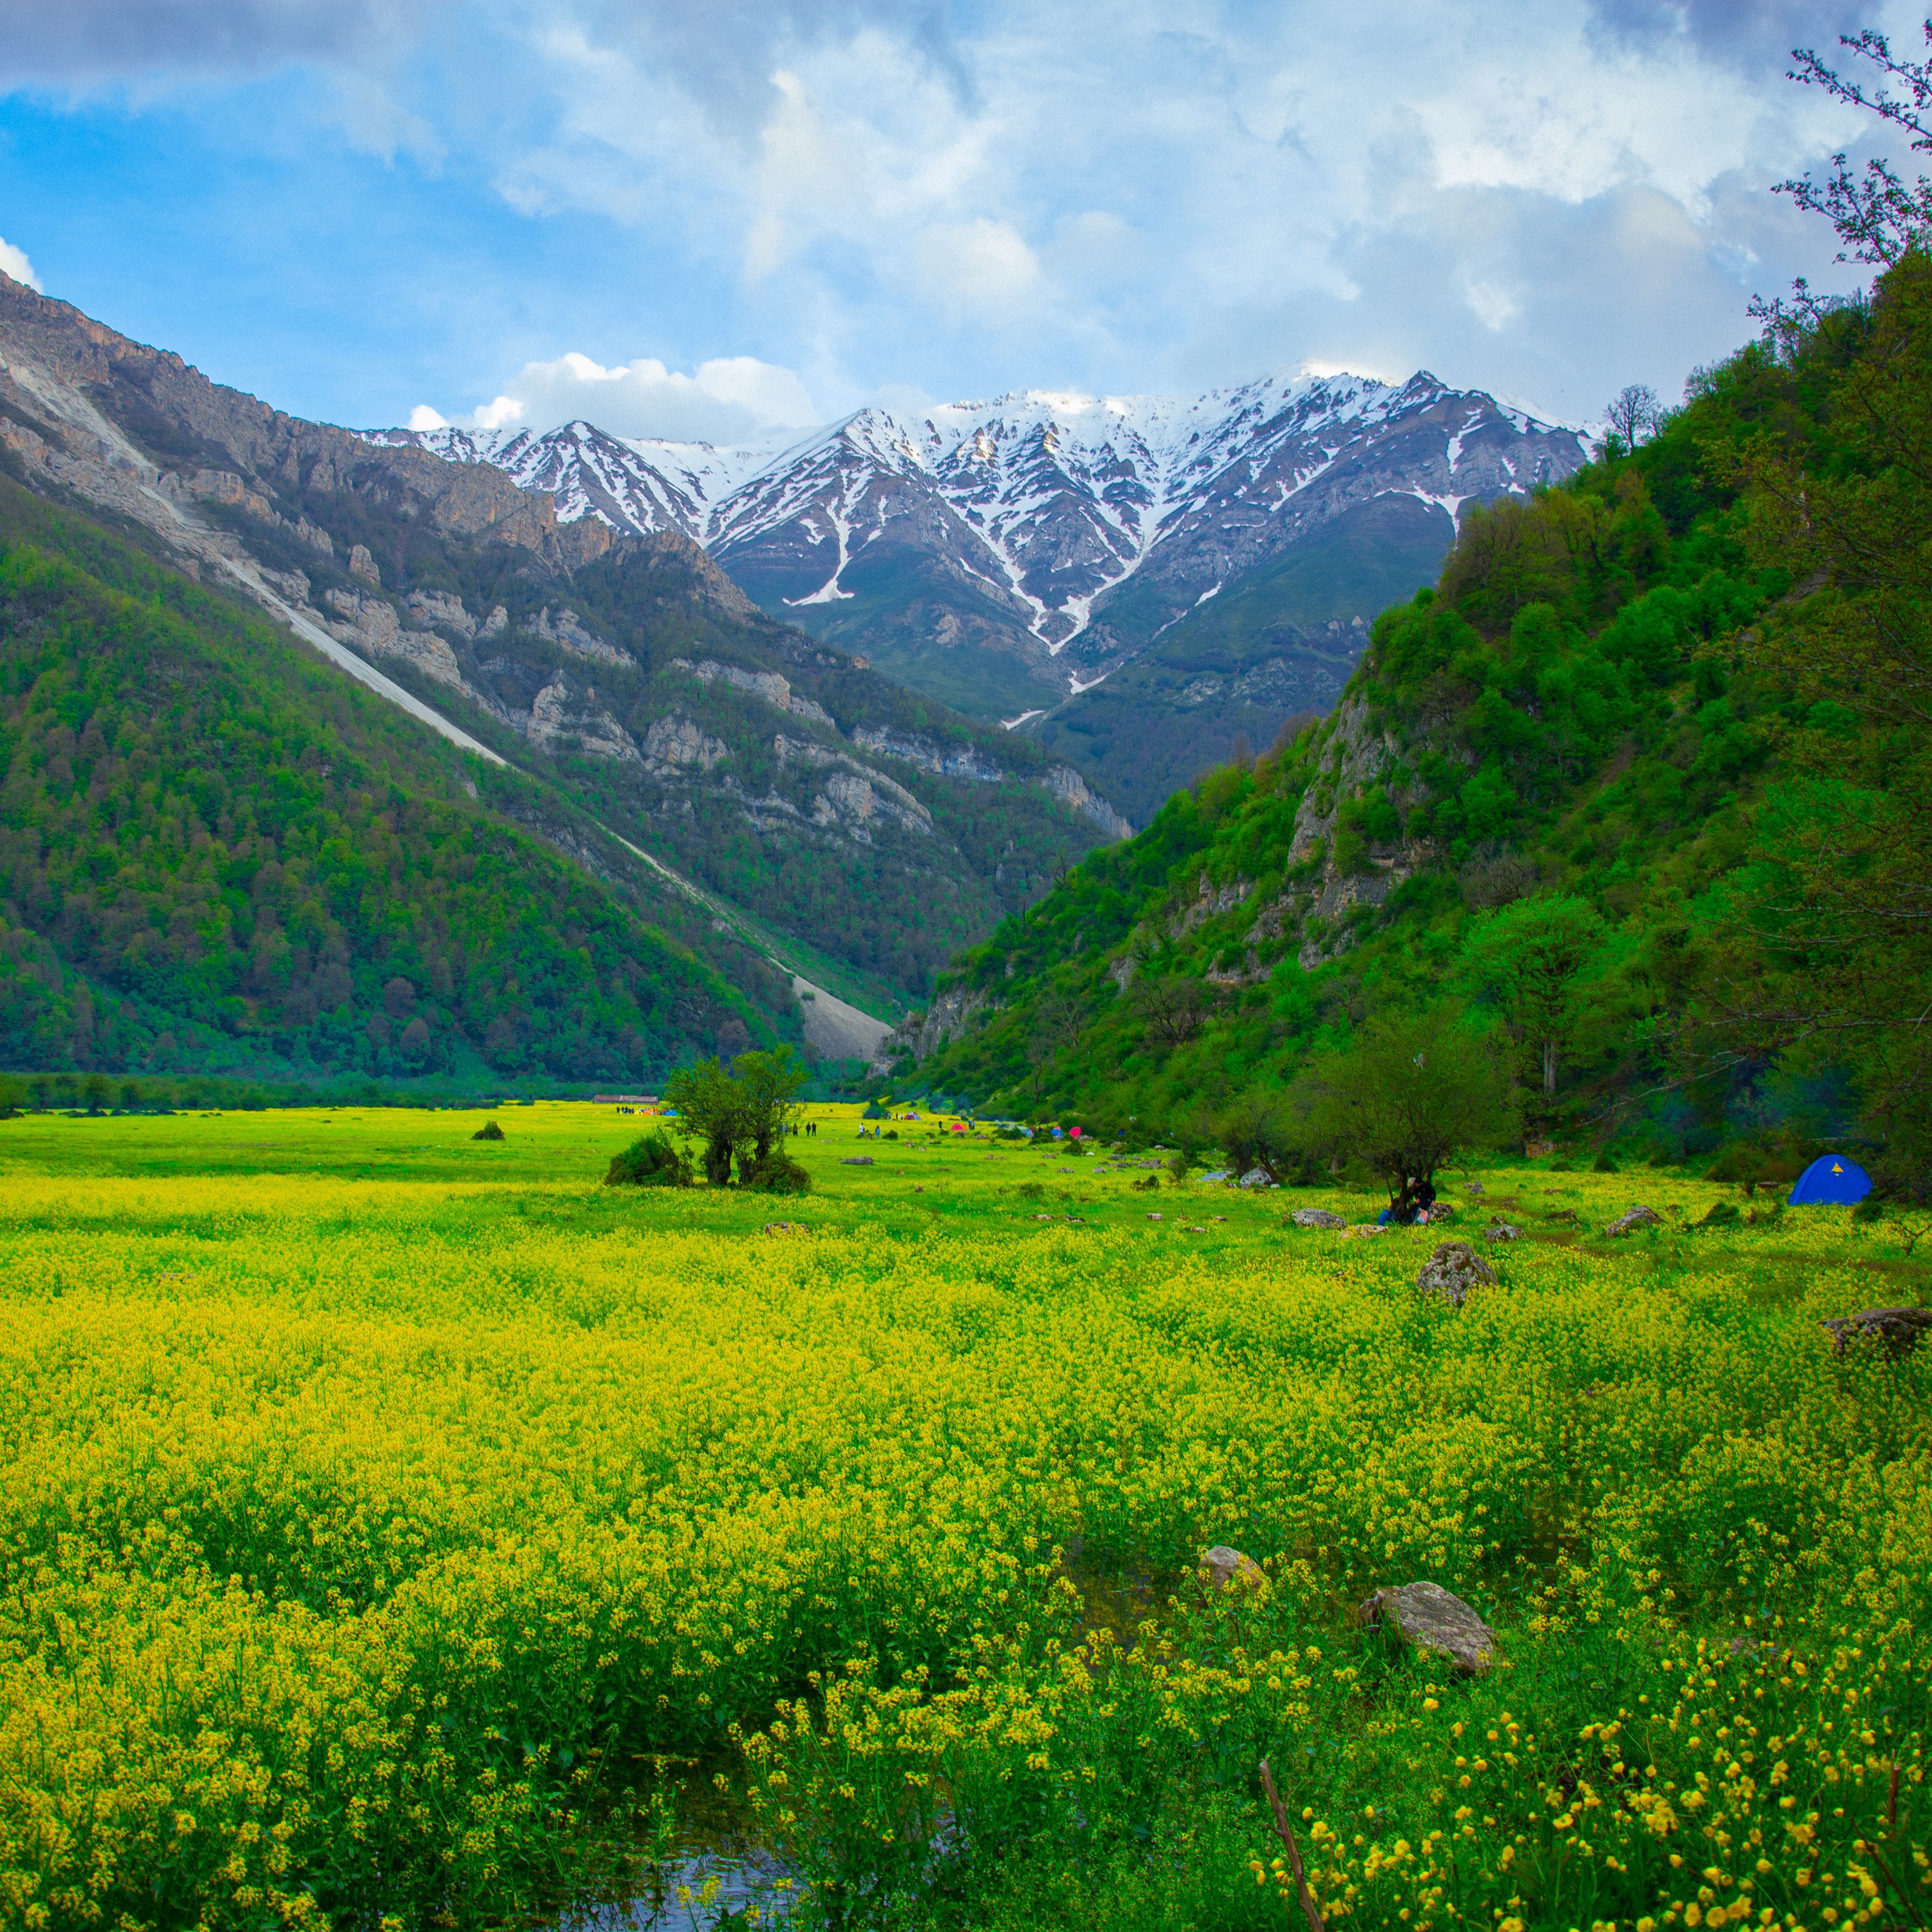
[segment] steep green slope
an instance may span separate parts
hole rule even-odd
[[[1309,541],[1206,600],[1103,682],[1063,701],[1024,730],[1048,752],[1069,760],[1137,822],[1144,822],[1173,792],[1235,754],[1240,743],[1267,747],[1293,718],[1333,708],[1367,640],[1362,612],[1376,610],[1434,581],[1455,532],[1447,512],[1409,495],[1381,495],[1336,518],[1325,536]],[[1130,590],[1110,608],[1110,616],[1132,622],[1138,596],[1157,603],[1157,594]]]
[[[1931,502],[1898,419],[1932,415],[1932,300],[1891,289],[1891,340],[1862,308],[1823,316],[1773,349],[1756,344],[1694,382],[1685,405],[1644,448],[1598,464],[1561,488],[1468,517],[1438,586],[1384,614],[1334,716],[1252,764],[1217,769],[1128,846],[1082,865],[1052,896],[963,958],[926,1020],[926,1058],[898,1078],[995,1106],[1169,1130],[1205,1124],[1235,1094],[1282,1084],[1316,1048],[1343,1041],[1368,1015],[1454,1002],[1510,1057],[1531,1134],[1637,1132],[1675,1154],[1778,1123],[1842,1129],[1857,1102],[1856,1043],[1798,1050],[1824,1030],[1802,988],[1829,964],[1796,854],[1828,865],[1832,826],[1892,822],[1918,740],[1846,670],[1832,689],[1826,645],[1801,676],[1798,644],[1856,589],[1843,562],[1792,580],[1802,548],[1773,500],[1780,475],[1789,501],[1892,462],[1898,501]],[[1895,979],[1901,1013],[1923,978],[1918,956],[1869,921],[1875,951],[1861,962],[1867,984]],[[1889,427],[1862,427],[1881,362],[1892,383]],[[1924,601],[1890,623],[1925,628]]]
[[[677,536],[621,536],[594,517],[561,523],[548,492],[521,489],[500,471],[286,416],[0,274],[0,466],[43,495],[140,528],[148,546],[204,581],[230,583],[319,646],[369,667],[544,782],[524,799],[532,825],[576,850],[583,824],[604,826],[749,912],[779,936],[841,962],[853,984],[884,988],[886,1012],[922,992],[950,956],[1036,896],[1064,865],[1119,828],[1117,817],[1036,746],[961,718],[758,610],[694,544]]]
[[[626,544],[573,574],[566,604],[555,585],[505,574],[463,586],[478,609],[502,608],[508,621],[491,638],[446,638],[460,683],[394,655],[382,659],[389,674],[618,832],[755,916],[780,937],[796,936],[881,985],[892,1013],[926,990],[950,957],[1045,890],[1053,877],[1106,837],[1101,826],[1048,788],[1055,761],[1031,742],[970,722],[790,628],[734,607],[731,590],[695,548],[672,537]],[[532,716],[552,721],[533,734]]]
[[[641,1079],[712,1048],[722,1028],[768,1040],[796,1021],[783,980],[741,948],[708,934],[712,964],[640,916],[640,906],[517,828],[518,818],[569,832],[595,860],[596,829],[526,779],[466,756],[319,661],[242,604],[187,581],[92,524],[0,482],[0,1064],[24,1068],[225,1066],[404,1075],[447,1072]],[[661,912],[698,923],[668,898]]]

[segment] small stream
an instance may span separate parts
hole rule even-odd
[[[657,1826],[631,1861],[623,1882],[600,1897],[582,1898],[557,1915],[556,1932],[712,1932],[716,1927],[764,1927],[784,1924],[793,1911],[797,1881],[794,1868],[752,1834],[744,1809],[695,1778],[678,1793],[674,1822],[661,1810]]]

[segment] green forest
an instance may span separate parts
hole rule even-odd
[[[1734,1145],[1768,1162],[1851,1132],[1912,1172],[1927,1138],[1928,704],[1932,688],[1932,261],[1912,249],[1881,274],[1867,300],[1772,305],[1762,338],[1691,378],[1682,406],[1561,486],[1468,511],[1438,584],[1384,614],[1334,714],[1174,796],[1140,838],[1088,857],[1043,903],[1009,919],[940,986],[954,1037],[892,1084],[957,1096],[992,1111],[1227,1144],[1230,1121],[1281,1103],[1291,1142],[1293,1077],[1311,1057],[1345,1049],[1376,1013],[1419,1014],[1486,1044],[1524,1136],[1674,1160]]]
[[[568,824],[570,810],[515,775],[488,772],[232,602],[165,569],[104,531],[0,481],[0,1064],[16,1069],[98,1071],[249,1069],[386,1078],[441,1075],[643,1079],[738,1036],[770,1042],[796,1022],[781,976],[729,938],[702,928],[705,958],[511,820]]]
[[[1040,782],[1053,760],[1027,736],[976,724],[760,616],[732,616],[712,604],[714,578],[692,548],[661,539],[656,546],[626,545],[572,574],[571,604],[635,661],[592,667],[532,628],[557,586],[501,576],[470,594],[503,600],[511,626],[484,652],[458,644],[468,680],[508,712],[521,711],[548,678],[593,686],[596,700],[641,744],[658,719],[688,717],[715,743],[712,767],[672,774],[563,742],[536,745],[490,711],[400,662],[385,668],[515,764],[537,772],[609,827],[756,916],[777,934],[802,939],[871,979],[896,1006],[923,995],[958,953],[1043,891],[1102,835],[1045,790]],[[1004,775],[962,780],[889,754],[865,764],[911,794],[930,819],[921,829],[880,820],[854,838],[814,821],[812,801],[822,782],[812,764],[782,756],[777,739],[847,759],[857,733]],[[752,691],[691,675],[691,662],[722,657],[736,670],[777,674],[829,722],[786,714]],[[424,575],[413,552],[408,581],[441,588],[444,573]]]

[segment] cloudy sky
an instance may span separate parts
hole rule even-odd
[[[1872,24],[1916,53],[1924,10],[1816,0],[0,0],[0,263],[116,326],[298,413],[363,426],[442,418],[544,426],[580,414],[621,433],[730,439],[831,418],[869,400],[962,399],[1026,387],[1110,393],[1213,388],[1304,362],[1400,376],[1420,367],[1579,421],[1632,380],[1675,398],[1687,373],[1748,335],[1747,302],[1802,274],[1844,287],[1828,231],[1766,190],[1871,130],[1785,75],[1790,48]]]

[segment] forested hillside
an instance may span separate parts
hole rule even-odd
[[[39,494],[108,518],[190,576],[227,586],[354,675],[538,778],[533,826],[558,836],[549,806],[608,828],[758,920],[788,953],[888,1016],[926,992],[946,962],[1126,823],[1070,768],[1027,739],[959,716],[758,610],[687,536],[614,531],[596,518],[562,521],[548,490],[520,488],[502,472],[292,417],[0,274],[0,467]]]
[[[1057,892],[962,959],[924,1022],[927,1058],[896,1078],[1001,1108],[1210,1137],[1232,1102],[1282,1091],[1315,1050],[1344,1045],[1371,1015],[1436,1010],[1507,1060],[1523,1131],[1572,1141],[1626,1140],[1676,1158],[1724,1142],[1846,1132],[1916,1145],[1926,1088],[1920,1016],[1928,1010],[1926,794],[1932,598],[1932,266],[1915,248],[1882,275],[1869,302],[1770,312],[1766,338],[1691,380],[1684,404],[1636,449],[1618,446],[1562,487],[1468,514],[1438,586],[1384,614],[1334,714],[1172,801],[1138,839],[1086,860]]]
[[[433,1073],[642,1079],[725,1042],[796,1034],[796,1006],[782,976],[671,894],[645,907],[640,884],[596,879],[514,822],[542,823],[597,859],[597,828],[530,781],[464,754],[290,641],[241,603],[190,583],[94,525],[0,482],[0,1066],[32,1070],[231,1067],[399,1076]]]

